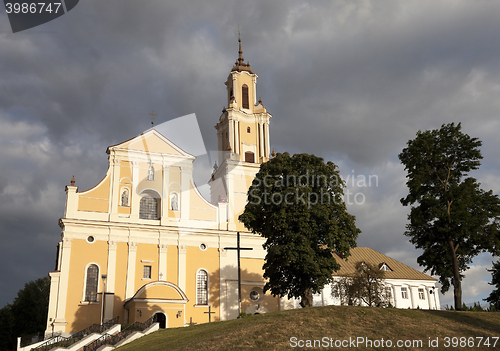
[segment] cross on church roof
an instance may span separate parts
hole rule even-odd
[[[154,110],[151,110],[153,111],[148,114],[151,116],[151,123],[153,127],[154,124],[154,120],[157,115]]]

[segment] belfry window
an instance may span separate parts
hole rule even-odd
[[[141,198],[140,203],[139,219],[158,219],[158,201],[152,196],[148,194],[146,194]]]
[[[85,294],[85,301],[94,302],[98,301],[97,300],[97,294],[98,284],[99,270],[98,266],[94,264],[88,265],[86,277]]]
[[[196,304],[199,305],[208,305],[208,274],[205,270],[201,270],[197,272],[196,281]]]
[[[254,153],[252,152],[245,152],[245,162],[254,163],[255,161]]]
[[[242,86],[242,107],[246,109],[249,109],[249,100],[248,91],[248,87],[246,84]]]

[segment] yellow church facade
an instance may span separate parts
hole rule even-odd
[[[287,303],[262,292],[264,281],[262,268],[265,252],[262,247],[263,240],[260,236],[249,233],[237,219],[244,208],[248,189],[261,163],[267,161],[270,155],[269,122],[271,116],[256,98],[256,84],[257,76],[243,60],[240,43],[239,57],[226,81],[228,107],[224,109],[216,126],[218,137],[218,161],[210,180],[211,202],[205,200],[194,184],[192,176],[194,157],[174,144],[153,128],[136,137],[107,149],[109,168],[103,179],[92,189],[80,192],[73,179],[71,185],[66,187],[66,203],[64,215],[60,220],[61,240],[58,245],[56,270],[49,273],[51,280],[49,307],[46,332],[74,333],[94,323],[101,323],[119,316],[119,323],[143,322],[153,317],[164,327],[179,327],[191,324],[209,322],[209,307],[212,320],[228,320],[238,317],[238,287],[237,252],[228,248],[236,247],[236,234],[240,230],[242,246],[253,249],[241,251],[241,312],[256,313],[283,309]]]

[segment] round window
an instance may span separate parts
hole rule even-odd
[[[203,244],[200,244],[199,248],[201,249],[199,250],[205,251],[207,248],[206,244],[202,243]]]
[[[258,292],[254,290],[253,289],[250,293],[250,296],[251,300],[255,301],[259,300],[260,296],[259,292]]]
[[[95,239],[93,236],[89,236],[87,239],[87,242],[92,243],[96,240]]]

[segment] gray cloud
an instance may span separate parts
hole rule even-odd
[[[314,153],[339,164],[342,174],[377,174],[379,186],[359,189],[366,197],[365,204],[349,206],[363,232],[358,245],[372,247],[416,268],[417,252],[404,236],[407,210],[398,202],[406,193],[404,168],[398,163],[397,155],[417,131],[439,127],[443,123],[462,122],[464,131],[483,140],[483,165],[476,175],[485,188],[499,192],[500,161],[497,156],[499,146],[500,37],[500,4],[489,1],[336,1],[332,2],[274,1],[237,2],[225,0],[207,2],[159,1],[136,2],[119,0],[80,2],[69,14],[38,27],[12,35],[4,10],[0,24],[0,73],[0,239],[6,253],[0,260],[6,269],[0,287],[0,307],[12,300],[25,281],[43,276],[52,268],[60,232],[56,221],[62,216],[65,197],[64,188],[74,174],[81,191],[94,186],[105,174],[107,167],[106,147],[127,140],[150,127],[150,110],[156,110],[158,123],[192,113],[196,114],[207,150],[216,148],[215,125],[226,102],[224,82],[237,56],[236,30],[239,23],[242,29],[244,57],[259,76],[258,93],[273,117],[271,121],[271,142],[277,151]],[[464,282],[464,294],[470,303],[488,291],[486,269],[492,260],[479,258]],[[205,159],[197,169],[208,173],[197,177],[197,184],[209,178],[210,166]],[[480,287],[478,292],[466,285]]]

